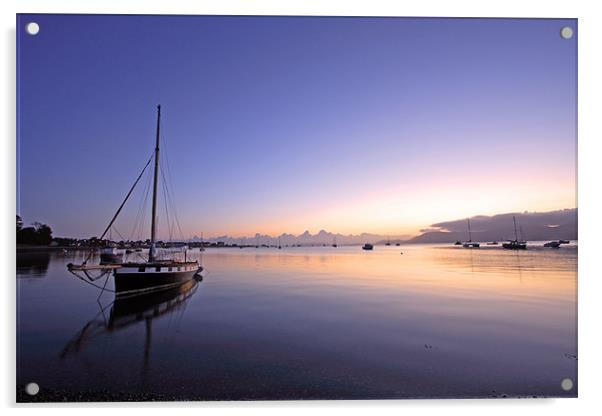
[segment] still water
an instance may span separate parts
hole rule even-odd
[[[114,301],[113,293],[106,292],[96,301],[100,291],[78,280],[65,269],[68,262],[81,262],[84,252],[17,254],[17,379],[19,400],[158,400],[325,399],[577,396],[577,332],[576,323],[577,245],[565,246],[558,250],[535,247],[523,252],[507,251],[497,247],[474,249],[447,246],[419,245],[400,247],[376,246],[372,252],[353,247],[209,249],[188,255],[200,260],[207,271],[203,280],[146,299]],[[32,399],[22,393],[22,386],[31,381],[40,384],[40,394]],[[575,387],[567,393],[560,388],[562,379],[572,378]]]

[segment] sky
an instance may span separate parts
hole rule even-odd
[[[79,237],[100,235],[151,154],[154,147],[157,103],[162,105],[161,156],[184,236],[244,235],[316,232],[321,229],[339,233],[414,234],[433,223],[472,216],[517,211],[545,211],[576,207],[576,110],[577,22],[573,19],[475,19],[72,15],[19,15],[17,19],[17,104],[18,212],[26,223],[40,221],[51,225],[56,235]],[[128,238],[144,203],[144,176],[116,225]],[[32,20],[41,26],[37,36],[28,35],[23,27]],[[571,40],[560,37],[561,27],[572,26],[575,35]],[[167,237],[167,221],[159,219],[159,237]]]

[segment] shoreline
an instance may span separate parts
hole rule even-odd
[[[17,254],[19,253],[42,252],[50,252],[66,250],[69,251],[90,251],[94,248],[86,247],[82,247],[60,246],[46,246],[24,245],[17,245],[16,250]]]

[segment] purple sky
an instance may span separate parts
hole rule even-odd
[[[344,233],[371,232],[389,234],[413,233],[431,223],[480,214],[575,207],[577,22],[573,19],[468,19],[42,15],[17,16],[18,66],[19,212],[26,222],[41,221],[50,224],[57,235],[80,236],[99,235],[153,150],[156,104],[162,103],[162,138],[170,165],[174,196],[185,235],[239,235],[326,230]],[[142,194],[137,193],[117,226],[125,236],[130,233]],[[40,23],[38,36],[25,34],[24,25],[32,20]],[[560,37],[560,28],[571,25],[576,35],[569,41]]]

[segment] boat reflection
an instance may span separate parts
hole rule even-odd
[[[188,300],[196,293],[199,283],[196,279],[192,279],[176,287],[147,294],[123,298],[116,298],[110,305],[103,307],[99,304],[100,310],[93,319],[87,322],[84,326],[65,346],[60,354],[60,358],[77,355],[88,342],[107,334],[144,323],[146,332],[145,338],[144,355],[145,368],[147,368],[152,338],[152,321],[168,314],[184,309]],[[108,316],[104,312],[110,308]]]
[[[43,251],[38,252],[22,252],[24,253],[17,252],[16,259],[16,263],[17,277],[46,277],[47,272],[51,257],[49,252]]]

